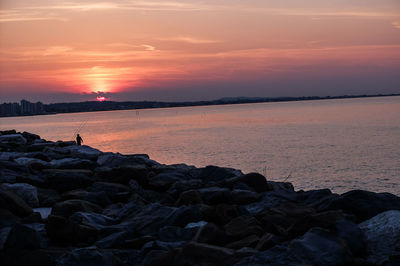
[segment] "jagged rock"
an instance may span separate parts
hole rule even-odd
[[[290,247],[298,257],[302,258],[307,261],[314,265],[347,265],[352,263],[353,261],[350,250],[344,245],[342,241],[333,234],[326,230],[319,228],[313,228],[304,235],[304,236],[298,239],[293,240]]]
[[[2,190],[0,188],[0,208],[3,208],[7,209],[14,214],[20,217],[25,217],[31,215],[33,211],[31,207],[26,204],[24,200],[23,200],[15,194],[11,192]]]
[[[88,212],[101,213],[101,207],[87,201],[81,200],[65,200],[67,201],[60,202],[54,205],[51,214],[54,215],[65,217],[69,217],[70,216],[76,212]]]
[[[184,205],[199,204],[203,203],[202,196],[198,190],[189,190],[187,191],[186,191],[181,194],[176,202],[176,205],[179,206]]]
[[[227,237],[227,235],[213,223],[206,223],[205,225],[198,227],[197,231],[193,239],[194,242],[204,243],[218,245],[224,245],[229,242],[230,242],[231,239]]]
[[[245,215],[248,214],[248,213],[245,208],[241,207],[237,205],[219,204],[220,205],[210,206],[212,207],[207,206],[203,206],[203,214],[205,218],[206,221],[212,222],[218,225],[224,225],[230,221],[234,218],[241,215]]]
[[[20,134],[9,134],[5,135],[0,135],[0,143],[12,144],[21,145],[26,144],[27,142],[26,138],[25,138]]]
[[[143,266],[158,266],[171,265],[173,261],[174,257],[174,253],[172,251],[158,250],[150,250],[146,255],[141,264]]]
[[[0,223],[0,228],[14,225],[18,220],[19,222],[19,217],[17,216],[9,210],[3,207],[0,207],[0,218],[1,216]],[[0,206],[1,204],[1,198],[0,200]]]
[[[40,139],[40,136],[35,134],[34,134],[24,131],[22,134],[22,135],[27,141],[31,143],[35,141],[36,140]]]
[[[250,191],[246,190],[236,189],[231,192],[232,203],[237,204],[247,204],[255,202],[259,200],[260,196],[260,194]]]
[[[166,242],[168,242],[187,241],[192,240],[195,235],[198,228],[199,227],[187,228],[183,228],[176,226],[165,226],[161,228],[160,229],[158,233],[159,239],[160,240]]]
[[[40,188],[41,187],[37,188],[39,202],[41,207],[50,207],[54,205],[56,203],[62,201],[62,199],[60,195],[56,190],[52,189],[48,189]]]
[[[116,232],[111,234],[106,237],[99,240],[95,243],[95,247],[96,246],[103,249],[118,248],[122,247],[124,243],[124,242],[128,236],[128,234],[129,233],[121,231],[123,232]]]
[[[224,247],[234,249],[238,249],[246,247],[256,247],[256,246],[260,239],[257,235],[250,235],[240,240],[230,243]]]
[[[364,233],[367,241],[367,262],[377,265],[391,265],[391,260],[394,260],[400,256],[400,211],[396,210],[392,210],[381,213],[370,219],[363,222],[359,225],[361,229]]]
[[[99,231],[103,230],[104,229],[109,226],[116,224],[119,221],[117,220],[101,214],[95,213],[79,212],[75,212],[74,214],[70,216],[70,220],[79,223],[79,224],[89,226],[94,228]]]
[[[41,237],[37,231],[31,227],[17,223],[11,228],[4,246],[5,249],[35,249],[43,247]]]
[[[95,163],[91,161],[86,159],[74,158],[62,158],[64,159],[60,159],[52,160],[50,161],[49,166],[53,168],[64,169],[94,169],[96,165]]]
[[[196,179],[199,179],[206,183],[215,183],[235,177],[243,175],[241,174],[243,173],[239,170],[234,169],[230,168],[224,168],[216,166],[208,166],[204,168],[192,169],[190,171],[190,175]]]
[[[183,175],[179,172],[164,172],[156,175],[152,177],[150,177],[148,183],[149,187],[157,191],[162,192],[168,190],[171,186],[173,184],[177,181],[181,179],[182,179]]]
[[[235,253],[234,250],[217,246],[202,243],[190,242],[185,244],[178,254],[176,256],[174,260],[173,265],[181,266],[186,265],[199,265],[203,266],[208,265],[231,265],[235,262],[236,258],[234,257]]]
[[[200,193],[201,197],[206,204],[213,205],[224,203],[230,203],[232,200],[232,196],[230,190],[226,188],[214,187],[210,187],[206,188],[198,189],[199,194]]]
[[[118,183],[128,185],[131,180],[135,180],[142,186],[147,186],[149,176],[150,172],[147,166],[143,165],[123,165],[125,166],[120,166],[112,168],[106,167],[96,168],[96,176],[102,180],[107,182]]]
[[[29,206],[34,208],[39,206],[39,200],[37,194],[37,190],[34,186],[24,183],[13,184],[9,184],[5,183],[6,184],[1,184],[1,188],[7,191],[11,191],[17,195],[26,202]]]
[[[382,212],[389,210],[400,210],[400,198],[392,194],[388,193],[377,193],[366,191],[358,190],[354,190],[343,194],[338,198],[331,201],[329,205],[325,208],[328,210],[342,210],[346,213],[353,214],[357,217],[357,222],[361,222],[371,218]]]
[[[271,191],[265,192],[261,194],[261,197],[257,202],[244,205],[246,209],[250,214],[255,215],[259,214],[261,212],[270,208],[278,207],[278,206],[289,203],[295,203],[297,202],[297,198],[296,193],[283,190],[279,191]]]
[[[87,248],[78,248],[66,253],[57,259],[57,266],[97,266],[101,265],[114,266],[121,265],[118,259],[113,254],[111,251],[103,251],[99,250],[94,247]]]
[[[57,173],[52,173],[45,176],[45,181],[44,185],[45,187],[57,190],[59,192],[63,192],[72,190],[77,189],[86,188],[92,184],[92,179],[86,175],[81,173],[71,172],[55,172]]]
[[[183,193],[189,190],[195,190],[203,187],[204,186],[203,182],[199,179],[192,179],[188,180],[180,180],[176,182],[172,185],[168,191],[169,194],[176,198]]]
[[[47,233],[51,240],[57,243],[80,243],[88,245],[92,243],[97,240],[98,235],[98,231],[94,227],[80,224],[77,222],[72,220],[65,217],[54,215],[49,215],[47,221],[46,227]]]
[[[104,191],[111,200],[116,201],[127,199],[129,197],[129,193],[130,189],[129,187],[121,184],[105,182],[96,182],[86,189],[90,192],[93,192]]]
[[[329,205],[331,202],[339,197],[339,195],[335,194],[334,194],[328,189],[318,189],[320,190],[301,191],[297,192],[297,199],[304,204],[312,207],[319,211],[321,211],[326,210]]]
[[[80,146],[72,145],[70,146],[66,146],[65,149],[69,150],[71,155],[75,157],[86,159],[88,158],[97,160],[98,156],[102,154],[100,150],[84,145]]]
[[[228,237],[231,237],[238,240],[250,235],[254,235],[261,236],[264,232],[264,231],[260,222],[255,218],[251,216],[240,216],[233,219],[228,223],[224,226],[225,233],[226,233]]]
[[[20,165],[30,167],[34,167],[36,170],[36,168],[41,169],[49,166],[49,163],[45,161],[39,159],[27,157],[20,157],[13,160]]]
[[[255,191],[258,192],[262,192],[274,190],[273,189],[272,185],[269,184],[264,176],[258,173],[250,173],[248,174],[242,175],[235,178],[232,178],[226,181],[227,184],[233,184],[237,182],[243,182]]]

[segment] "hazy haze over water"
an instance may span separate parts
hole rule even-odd
[[[288,181],[294,184],[296,190],[303,189],[329,188],[336,192],[340,193],[353,189],[364,189],[379,192],[385,191],[400,195],[400,97],[384,97],[379,98],[344,99],[313,101],[251,104],[139,110],[62,114],[42,116],[5,118],[0,118],[0,128],[33,132],[48,140],[70,139],[81,124],[85,124],[81,132],[85,144],[107,151],[126,153],[148,153],[152,159],[166,164],[185,163],[199,166],[214,165],[237,168],[245,172],[257,171],[267,176],[269,180],[284,180],[289,175]]]

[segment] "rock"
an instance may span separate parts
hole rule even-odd
[[[213,205],[224,203],[230,203],[232,200],[232,196],[230,190],[226,188],[213,187],[209,187],[207,188],[203,188],[198,190],[199,194],[200,193],[201,197],[206,204]]]
[[[98,235],[98,231],[93,227],[80,224],[77,222],[72,220],[65,217],[54,215],[49,215],[47,220],[46,229],[48,235],[50,239],[54,242],[62,244],[71,243],[81,243],[81,245],[89,245],[97,240]]]
[[[320,228],[313,228],[304,235],[304,236],[298,239],[293,240],[289,247],[296,253],[296,257],[300,257],[314,265],[350,265],[353,261],[350,250],[345,246],[341,240],[334,235],[328,231]]]
[[[1,228],[14,225],[20,218],[13,213],[7,209],[3,207],[0,207],[0,218],[1,216],[0,223],[0,228]],[[1,205],[1,201],[0,199],[0,203]]]
[[[72,215],[71,214],[70,220],[79,223],[79,224],[92,227],[99,231],[100,231],[110,226],[115,224],[119,221],[101,214],[96,213],[78,212],[77,212]]]
[[[232,202],[235,204],[239,204],[239,205],[252,203],[258,201],[260,197],[261,196],[257,193],[251,191],[235,189],[231,192]]]
[[[90,192],[95,192],[104,191],[107,195],[112,201],[118,201],[126,199],[129,197],[129,193],[130,189],[129,187],[121,184],[105,182],[96,182],[86,189]]]
[[[357,218],[357,223],[361,222],[371,218],[382,212],[389,210],[400,210],[400,198],[392,194],[388,193],[377,193],[366,191],[358,190],[355,190],[342,194],[339,198],[332,200],[326,209],[329,210],[333,210],[342,209],[345,213],[354,214]]]
[[[230,240],[222,230],[218,228],[215,224],[211,223],[206,223],[205,225],[198,227],[197,231],[193,239],[194,242],[204,243],[216,245],[220,245],[218,246],[224,245],[230,241]]]
[[[381,213],[372,218],[361,223],[359,226],[365,235],[367,243],[367,261],[375,265],[389,265],[390,260],[400,255],[400,211],[396,210],[392,210]]]
[[[5,242],[6,244],[7,239],[12,227],[10,226],[8,227],[2,227],[0,230],[0,250],[1,252],[4,248]]]
[[[71,251],[66,253],[57,259],[57,266],[92,266],[107,265],[107,266],[122,265],[118,262],[118,258],[113,256],[112,252],[108,251],[101,251],[93,247],[87,248],[76,248]]]
[[[225,233],[226,233],[228,237],[231,237],[238,240],[250,235],[254,235],[261,236],[264,232],[264,231],[260,222],[255,218],[251,216],[240,216],[233,219],[228,223],[224,226]]]
[[[197,231],[198,227],[187,227],[183,228],[176,226],[165,226],[161,228],[160,229],[158,233],[159,240],[166,242],[168,242],[187,241],[192,240],[195,235]]]
[[[171,265],[173,261],[174,257],[174,253],[172,251],[158,250],[151,250],[151,251],[147,253],[147,254],[140,265],[147,266],[158,266]]]
[[[45,161],[39,159],[27,157],[20,157],[16,159],[13,160],[20,165],[30,167],[32,167],[36,169],[41,169],[49,166],[49,163]]]
[[[304,204],[312,207],[319,211],[321,211],[326,210],[328,206],[331,202],[339,197],[339,195],[335,194],[334,194],[328,189],[322,189],[318,190],[302,191],[297,192],[297,200]]]
[[[26,137],[25,139],[21,134],[9,134],[7,135],[0,135],[0,143],[6,143],[8,144],[23,145],[27,143]]]
[[[40,136],[35,134],[34,134],[24,131],[22,134],[22,135],[27,141],[31,143],[35,141],[36,140],[40,139]]]
[[[142,186],[147,186],[149,176],[150,172],[147,166],[143,165],[126,165],[124,166],[120,166],[112,168],[106,167],[100,167],[95,169],[96,175],[99,179],[107,182],[118,183],[126,185],[132,180],[136,181]]]
[[[203,203],[202,196],[198,190],[190,190],[183,192],[179,197],[175,204],[178,206],[185,205],[199,204]]]
[[[26,204],[24,200],[23,200],[15,194],[11,192],[2,190],[0,188],[0,208],[5,208],[7,209],[14,214],[20,217],[25,217],[31,215],[33,211],[31,207]]]
[[[17,223],[11,228],[4,246],[5,249],[36,249],[42,247],[40,234],[34,229],[25,225],[24,225]]]
[[[204,186],[203,182],[199,179],[193,179],[189,180],[180,180],[176,182],[172,185],[168,191],[168,193],[172,196],[176,198],[180,196],[183,193],[189,190],[195,190],[203,187]]]
[[[170,188],[172,184],[173,184],[177,181],[183,178],[183,176],[181,172],[164,172],[156,175],[150,178],[149,179],[148,184],[150,188],[159,192],[164,192]]]
[[[234,249],[238,249],[246,247],[256,247],[256,246],[260,239],[257,235],[250,235],[240,240],[230,243],[224,247]]]
[[[182,265],[232,265],[235,261],[235,254],[234,250],[230,249],[202,243],[190,242],[183,246],[180,252],[176,256],[174,260],[173,265],[181,266]]]
[[[208,183],[215,183],[235,177],[242,175],[242,171],[230,168],[225,168],[214,166],[208,166],[204,168],[192,169],[190,169],[190,175],[196,179],[201,179],[203,182]]]
[[[54,205],[51,214],[54,215],[65,217],[69,217],[70,216],[76,212],[90,212],[99,213],[103,210],[99,206],[84,200],[65,200],[67,201],[60,202]]]
[[[265,192],[261,194],[261,198],[256,202],[245,205],[246,210],[252,215],[256,215],[267,209],[276,207],[289,203],[295,203],[297,202],[297,198],[296,193],[291,192],[283,190],[279,190],[281,191],[271,191]]]
[[[77,158],[62,158],[64,159],[52,160],[51,160],[49,164],[51,168],[66,169],[94,169],[96,166],[96,164],[90,160]]]
[[[102,154],[100,150],[84,145],[80,146],[74,145],[70,145],[72,146],[66,146],[65,149],[69,150],[71,155],[74,157],[76,157],[86,159],[96,159],[97,161],[98,156]]]
[[[267,181],[270,186],[271,187],[273,191],[278,191],[282,190],[290,192],[295,192],[294,187],[291,182],[281,182]]]
[[[51,173],[46,176],[44,185],[48,188],[54,189],[60,192],[70,191],[71,190],[85,188],[91,185],[93,183],[92,182],[91,178],[86,175],[81,173],[71,172],[57,172],[55,173]]]
[[[279,241],[282,239],[279,239],[276,235],[269,233],[265,233],[259,240],[255,248],[261,251],[269,249],[274,246],[284,241]]]
[[[334,233],[339,237],[344,240],[347,246],[355,257],[360,257],[364,255],[366,248],[366,239],[364,233],[360,228],[360,227],[352,222],[345,219],[339,219],[334,223],[335,228]]]
[[[183,226],[190,222],[196,222],[202,220],[202,215],[200,209],[196,206],[183,206],[179,208],[169,207],[157,203],[153,203],[146,206],[143,210],[138,213],[134,213],[127,219],[131,222],[131,227],[135,229],[136,233],[140,235],[156,235],[161,227],[166,226]]]
[[[238,216],[248,214],[248,213],[244,208],[237,205],[221,204],[209,207],[208,206],[203,208],[203,213],[206,221],[212,222],[218,225],[224,225],[230,221],[234,218]]]
[[[37,207],[39,206],[39,202],[37,194],[37,190],[34,186],[24,183],[13,184],[3,183],[5,184],[1,184],[1,188],[7,191],[11,191],[17,195],[22,199],[31,207]]]
[[[103,249],[118,248],[119,248],[123,246],[124,242],[128,236],[128,234],[127,233],[122,231],[123,232],[118,232],[111,234],[106,237],[99,240],[95,243],[95,247],[96,246]]]
[[[51,207],[56,203],[62,201],[62,199],[59,193],[56,190],[50,189],[39,188],[41,187],[37,188],[39,202],[41,207]]]

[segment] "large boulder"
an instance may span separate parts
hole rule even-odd
[[[59,192],[63,192],[76,189],[86,188],[92,184],[92,179],[85,174],[78,172],[56,172],[54,173],[50,173],[45,176],[45,181],[44,186],[48,188],[57,190]]]
[[[60,202],[54,205],[51,214],[54,215],[65,217],[69,217],[70,216],[76,212],[90,212],[99,213],[102,211],[101,207],[95,204],[82,200],[65,200],[67,201]]]
[[[235,254],[234,250],[217,246],[202,243],[190,242],[185,244],[175,258],[173,265],[181,266],[186,265],[199,265],[203,266],[210,265],[232,265],[235,261]]]
[[[99,192],[104,191],[111,200],[115,201],[127,199],[129,195],[130,189],[128,186],[120,184],[115,183],[103,182],[96,182],[86,189],[90,192]]]
[[[96,166],[96,164],[90,160],[77,158],[62,158],[64,159],[59,159],[51,160],[49,164],[52,168],[61,169],[94,169]]]
[[[38,231],[33,228],[26,225],[21,224],[17,223],[11,228],[4,246],[5,249],[35,249],[39,248],[44,247],[43,241]]]
[[[392,210],[381,213],[374,217],[359,224],[366,237],[367,243],[367,250],[368,254],[367,261],[375,265],[394,265],[396,263],[390,264],[391,259],[400,256],[400,211],[396,210]]]
[[[93,266],[106,265],[108,266],[121,265],[118,259],[113,254],[111,251],[101,251],[94,247],[87,248],[76,248],[71,251],[66,253],[57,259],[57,266]]]
[[[65,149],[70,151],[70,154],[74,157],[76,157],[86,159],[96,159],[97,161],[98,156],[102,154],[102,152],[97,149],[84,145],[80,146],[76,146],[73,145],[65,147]]]
[[[242,239],[247,236],[253,235],[261,236],[264,232],[263,228],[260,222],[255,218],[251,216],[240,216],[233,219],[223,227],[227,236],[237,240]]]
[[[13,193],[9,191],[5,191],[1,189],[0,190],[0,208],[8,209],[10,212],[20,217],[26,217],[32,214],[33,212],[32,208],[26,204],[26,202],[20,198],[20,197]]]
[[[13,192],[26,202],[30,207],[34,208],[39,206],[39,201],[36,187],[33,186],[25,183],[9,184],[5,183],[0,186],[4,190]]]
[[[230,190],[226,188],[214,187],[207,187],[209,188],[204,188],[198,189],[199,194],[200,193],[201,197],[206,204],[213,205],[225,203],[230,203],[232,200],[232,196]]]
[[[7,135],[0,135],[0,143],[12,144],[23,145],[27,143],[26,137],[25,139],[21,134],[9,134]]]
[[[400,198],[392,194],[388,193],[376,193],[367,191],[359,190],[354,190],[348,192],[341,195],[337,199],[333,199],[330,203],[326,208],[328,210],[335,210],[339,209],[344,211],[345,213],[352,214],[356,216],[356,221],[361,222],[371,218],[382,212],[390,210],[400,210]]]

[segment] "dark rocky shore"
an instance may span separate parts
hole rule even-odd
[[[400,265],[400,198],[391,194],[355,190],[340,195],[332,193],[329,189],[305,191],[295,191],[291,183],[283,182],[271,182],[258,173],[244,174],[239,170],[214,166],[199,168],[182,164],[176,165],[163,165],[152,160],[146,155],[125,155],[103,152],[87,146],[76,146],[74,142],[66,141],[49,142],[29,132],[19,133],[12,130],[0,132],[0,265],[166,265]]]

